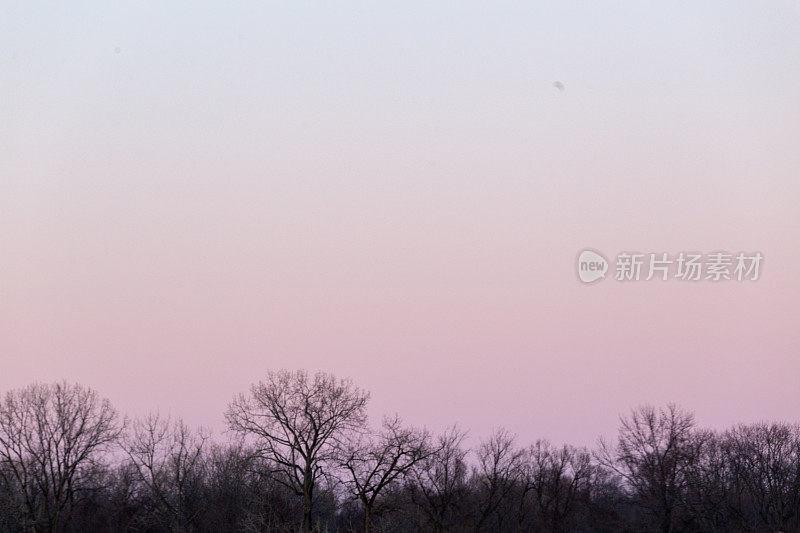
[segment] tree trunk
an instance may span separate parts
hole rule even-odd
[[[662,523],[662,529],[661,527],[663,533],[671,533],[672,529],[672,513],[669,509],[665,512]]]
[[[304,495],[304,509],[302,527],[302,531],[305,533],[311,533],[311,513],[312,509],[311,500],[311,496],[307,491]]]
[[[365,504],[364,511],[365,515],[364,520],[364,533],[369,533],[371,526],[371,519],[372,511],[371,506]]]
[[[312,526],[312,513],[313,491],[313,473],[309,465],[307,465],[304,472],[303,486],[304,504],[304,509],[302,529],[303,533],[310,533]]]

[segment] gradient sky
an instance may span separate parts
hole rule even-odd
[[[618,415],[639,404],[676,402],[695,411],[700,423],[714,428],[741,421],[800,419],[800,10],[795,2],[618,3],[447,2],[257,3],[222,6],[202,3],[2,3],[0,9],[0,391],[62,377],[92,386],[132,416],[156,409],[220,429],[226,403],[271,368],[308,368],[349,376],[372,393],[371,414],[399,412],[407,421],[437,430],[456,421],[480,437],[501,424],[527,441],[542,437],[588,445],[616,430]],[[584,246],[605,252],[760,251],[765,257],[760,281],[747,283],[614,282],[583,286],[576,278],[574,260]]]

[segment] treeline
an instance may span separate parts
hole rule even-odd
[[[379,428],[368,428],[366,407],[370,396],[353,383],[327,374],[275,371],[231,402],[225,415],[233,439],[215,442],[205,431],[156,415],[133,421],[123,418],[108,402],[86,387],[64,383],[38,384],[6,393],[0,404],[0,531],[331,531],[557,531],[800,531],[800,428],[795,424],[771,423],[740,425],[719,433],[697,427],[693,415],[672,405],[659,409],[643,406],[620,418],[619,434],[613,442],[600,442],[594,450],[540,441],[523,443],[501,428],[468,450],[464,431],[455,426],[437,435],[404,424],[398,417],[386,417]]]

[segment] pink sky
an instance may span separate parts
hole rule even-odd
[[[789,5],[757,13],[720,4],[706,10],[541,12],[517,4],[487,15],[475,4],[461,8],[361,7],[357,16],[302,8],[280,12],[116,12],[101,5],[86,13],[9,13],[3,44],[0,187],[0,392],[38,380],[68,379],[88,383],[132,416],[156,409],[220,429],[226,403],[271,368],[305,368],[349,376],[372,393],[371,414],[399,413],[413,423],[437,429],[456,421],[479,436],[502,424],[526,441],[542,437],[591,445],[599,435],[614,433],[618,415],[641,403],[676,402],[695,411],[700,422],[713,427],[762,419],[797,420],[800,412],[800,178],[800,92],[798,12]],[[605,252],[759,251],[766,257],[758,282],[604,282],[586,287],[576,280],[574,258],[586,246]]]

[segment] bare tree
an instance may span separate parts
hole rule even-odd
[[[636,502],[654,515],[662,532],[669,533],[675,528],[676,514],[684,495],[689,470],[698,459],[703,442],[695,438],[693,432],[695,425],[694,415],[671,404],[657,411],[652,407],[646,406],[634,409],[629,417],[622,417],[617,444],[614,448],[601,440],[598,456],[600,463],[620,476],[636,498]]]
[[[117,413],[107,400],[99,398],[96,392],[83,386],[62,383],[34,384],[22,389],[8,392],[0,405],[0,475],[6,485],[15,485],[20,491],[30,528],[39,531],[50,531],[68,526],[75,501],[82,487],[82,476],[91,469],[94,462],[101,459],[101,453],[119,437],[122,426]]]
[[[435,445],[436,450],[412,469],[413,482],[409,487],[412,501],[423,514],[425,519],[422,528],[437,531],[445,531],[458,525],[458,516],[465,501],[467,489],[467,470],[466,457],[469,451],[462,446],[467,433],[454,426],[439,436]]]
[[[269,373],[266,380],[253,385],[249,395],[239,395],[229,406],[226,417],[231,430],[245,437],[254,438],[258,454],[273,463],[275,479],[303,498],[304,508],[302,529],[310,532],[315,488],[327,465],[335,456],[334,452],[347,432],[361,429],[366,422],[366,405],[370,395],[354,386],[350,380],[338,379],[329,374],[318,373],[311,377],[304,371],[280,371]]]
[[[690,517],[704,531],[721,531],[732,521],[730,515],[730,504],[731,488],[733,480],[733,471],[725,455],[722,439],[710,430],[695,430],[693,438],[699,441],[698,446],[699,454],[696,461],[687,470],[687,486],[682,502]]]
[[[364,533],[370,532],[372,518],[376,513],[379,497],[385,489],[404,477],[418,462],[426,458],[431,452],[430,436],[428,432],[404,427],[398,415],[391,418],[384,418],[381,431],[375,434],[361,432],[355,433],[342,449],[338,465],[344,470],[344,483],[352,497],[361,503],[364,513]]]
[[[163,418],[156,414],[152,414],[134,423],[131,431],[123,446],[138,476],[139,481],[143,484],[162,525],[173,531],[186,531],[195,523],[200,509],[197,501],[198,491],[204,468],[203,454],[204,446],[208,437],[202,430],[193,431],[180,419],[173,422],[168,418]]]
[[[487,523],[489,519],[507,499],[512,490],[517,486],[521,472],[523,452],[515,446],[515,437],[503,428],[499,428],[487,439],[481,442],[476,452],[477,458],[477,465],[473,472],[473,482],[477,489],[477,499],[476,514],[474,526],[476,531],[481,530]],[[497,524],[492,529],[503,530],[502,518],[504,513],[497,513]]]
[[[746,526],[748,521],[746,505],[749,501],[762,525],[773,531],[796,530],[800,527],[800,425],[759,423],[751,425],[741,425],[728,431],[723,438],[723,448],[734,479],[734,492],[739,500],[736,507]]]
[[[545,440],[539,440],[525,451],[521,476],[520,509],[518,513],[518,524],[521,529],[527,516],[527,508],[532,507],[544,527],[552,532],[568,529],[566,521],[575,509],[576,500],[590,490],[595,470],[590,453],[586,450],[567,445],[557,448]],[[533,501],[533,506],[526,505],[527,495]]]

